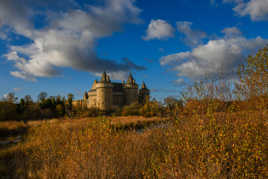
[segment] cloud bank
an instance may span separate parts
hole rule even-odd
[[[268,43],[268,39],[264,39],[260,37],[249,39],[242,36],[237,28],[227,28],[222,31],[226,35],[222,38],[210,40],[206,43],[193,48],[188,51],[176,53],[161,57],[160,62],[161,66],[167,66],[172,70],[176,71],[178,78],[180,82],[185,78],[192,80],[198,80],[206,78],[212,78],[216,77],[220,73],[226,78],[232,78],[236,70],[238,65],[250,54],[255,53],[259,49],[264,47]]]
[[[4,56],[9,60],[13,62],[16,70],[9,73],[12,75],[19,78],[35,81],[37,77],[51,77],[61,75],[61,67],[70,67],[78,70],[82,70],[90,72],[94,74],[104,71],[104,70],[115,73],[127,72],[133,70],[144,70],[145,68],[135,64],[126,58],[120,62],[109,59],[105,59],[98,57],[95,51],[96,40],[110,35],[115,32],[120,31],[123,23],[140,23],[139,14],[141,10],[134,5],[135,0],[104,0],[102,4],[92,6],[86,4],[82,6],[77,4],[70,0],[64,1],[68,4],[68,9],[62,8],[63,12],[54,11],[50,6],[56,7],[64,4],[61,0],[61,4],[55,4],[51,1],[39,1],[39,3],[31,0],[26,0],[24,5],[18,0],[5,0],[0,2],[0,21],[3,26],[7,26],[15,33],[30,39],[31,43],[20,46],[9,46],[10,52]],[[44,25],[40,27],[35,27],[34,18],[41,15]],[[41,11],[36,10],[39,5],[46,7]]]

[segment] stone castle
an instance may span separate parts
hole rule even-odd
[[[102,76],[100,81],[95,80],[90,91],[85,92],[82,102],[82,106],[86,107],[87,108],[97,108],[101,110],[112,110],[116,108],[126,106],[124,105],[129,105],[136,102],[137,103],[141,103],[141,104],[145,103],[147,97],[148,98],[150,94],[150,93],[149,89],[148,89],[143,81],[142,85],[140,89],[139,88],[131,74],[129,74],[128,80],[121,83],[111,82],[109,75],[104,72]]]

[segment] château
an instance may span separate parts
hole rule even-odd
[[[148,97],[149,99],[150,91],[146,86],[144,82],[142,84],[140,90],[138,85],[131,74],[129,74],[129,76],[126,82],[122,80],[122,83],[115,82],[111,82],[109,75],[105,72],[104,72],[101,77],[100,81],[95,80],[93,84],[91,89],[89,91],[85,92],[82,102],[82,106],[83,106],[87,108],[97,108],[101,110],[112,110],[116,108],[126,106],[124,105],[129,105],[133,103],[141,103],[141,104],[145,103],[145,102]]]

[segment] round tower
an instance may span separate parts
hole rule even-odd
[[[110,110],[112,106],[112,84],[111,84],[109,76],[104,72],[102,76],[101,81],[98,83],[96,83],[96,94],[97,98],[96,100],[97,104],[97,108],[101,109],[102,110]]]

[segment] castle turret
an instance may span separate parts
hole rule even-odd
[[[112,85],[110,79],[110,78],[105,71],[102,75],[101,81],[100,82],[96,84],[96,88],[97,102],[97,108],[101,109],[102,110],[110,110],[112,106]]]
[[[124,91],[125,91],[126,96],[126,100],[125,100],[128,105],[135,102],[138,102],[138,86],[135,81],[131,73],[130,73],[126,84],[125,85]]]
[[[135,81],[135,80],[132,75],[131,73],[130,73],[127,81],[125,85],[126,87],[131,88],[138,88],[138,86]]]
[[[108,75],[107,75],[105,71],[104,71],[102,75],[101,80],[101,81],[99,82],[104,83],[111,81],[108,79],[110,79]]]
[[[147,87],[145,83],[144,84],[144,80],[141,87],[141,89],[147,89]]]
[[[147,99],[149,99],[150,95],[150,91],[147,87],[145,83],[143,82],[140,90],[139,91],[139,103],[144,104],[145,104]]]
[[[133,84],[134,80],[134,79],[131,73],[130,72],[127,82],[129,84]]]

